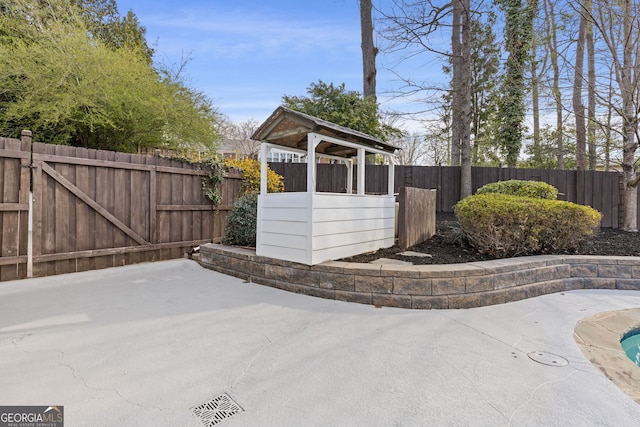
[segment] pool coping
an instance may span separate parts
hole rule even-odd
[[[378,265],[332,261],[312,266],[256,255],[254,249],[216,244],[207,244],[200,247],[200,262],[204,267],[248,281],[292,292],[335,300],[380,306],[414,309],[460,309],[493,305],[553,293],[581,289],[605,289],[640,290],[640,257],[565,255],[544,255],[455,264],[413,265]]]
[[[633,308],[624,310],[603,312],[579,321],[574,330],[574,339],[585,356],[613,382],[636,402],[640,404],[640,367],[636,366],[627,356],[622,348],[620,341],[625,334],[640,326],[640,308]]]

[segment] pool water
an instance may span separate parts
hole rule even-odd
[[[621,345],[626,354],[636,365],[640,367],[640,329],[636,329],[628,333],[623,337],[621,341]]]

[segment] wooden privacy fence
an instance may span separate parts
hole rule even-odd
[[[602,226],[618,228],[621,223],[623,196],[622,175],[616,172],[530,169],[473,167],[472,172],[473,194],[479,188],[488,183],[511,179],[534,180],[546,182],[554,186],[559,190],[561,199],[593,207],[603,214]],[[412,187],[437,190],[436,197],[436,211],[441,212],[453,212],[453,207],[460,199],[460,167],[434,166],[395,166],[395,192],[404,187]],[[340,171],[345,165],[333,164],[320,164],[317,169],[318,191],[346,192],[346,173]],[[285,178],[285,191],[306,191],[306,164],[286,163],[270,163],[271,168]],[[378,166],[366,165],[366,192],[384,194],[387,190],[387,180],[379,178],[385,176],[387,166]],[[354,182],[358,174],[354,173]]]
[[[223,202],[215,208],[202,191],[202,177],[208,173],[195,165],[163,158],[37,143],[31,144],[28,132],[21,140],[0,139],[0,171],[2,195],[0,209],[3,230],[0,263],[0,280],[8,280],[30,276],[43,276],[182,257],[191,247],[222,239],[227,215],[240,191],[242,176],[237,174],[227,176],[219,190]],[[32,186],[32,244],[28,244],[29,187]]]
[[[437,191],[432,189],[422,189],[404,186],[400,188],[398,199],[399,204],[398,221],[398,246],[402,249],[406,249],[417,244],[424,242],[434,235],[436,231],[436,210],[435,205]]]

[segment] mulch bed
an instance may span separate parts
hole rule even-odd
[[[479,254],[476,250],[460,240],[460,236],[458,222],[453,214],[442,213],[437,215],[436,226],[436,235],[424,242],[407,250],[427,254],[427,257],[410,257],[399,255],[402,250],[396,246],[379,250],[373,253],[365,254],[343,259],[342,261],[366,263],[382,258],[396,259],[411,262],[415,264],[441,264],[462,263],[494,259],[495,257]],[[583,241],[578,249],[569,254],[576,255],[630,256],[640,256],[640,233],[633,233],[611,228],[601,228],[597,233]]]

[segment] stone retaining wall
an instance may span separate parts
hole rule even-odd
[[[556,292],[580,289],[613,289],[640,290],[640,257],[615,257],[555,255],[523,257],[461,264],[408,266],[363,264],[334,261],[312,266],[257,256],[253,250],[208,243],[200,248],[200,264],[210,269],[256,283],[297,293],[336,300],[381,306],[420,309],[438,309],[469,308],[504,303]]]

